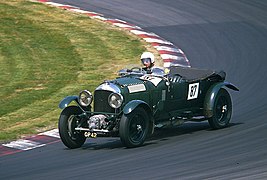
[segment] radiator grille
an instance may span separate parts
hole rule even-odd
[[[108,99],[109,95],[113,92],[101,90],[96,90],[94,93],[94,111],[97,112],[101,112],[114,113],[115,111],[115,109],[111,108],[108,103]]]

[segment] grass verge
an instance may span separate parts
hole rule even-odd
[[[8,1],[0,0],[0,35],[1,39],[0,44],[0,141],[2,142],[11,140],[57,127],[57,122],[60,112],[57,106],[61,99],[68,95],[77,94],[83,89],[88,89],[92,91],[99,83],[105,79],[113,79],[116,75],[116,71],[122,68],[126,64],[138,63],[138,58],[145,49],[145,43],[141,42],[138,38],[131,36],[125,32],[104,23],[93,20],[83,15],[71,13],[70,12],[23,0],[14,0]]]

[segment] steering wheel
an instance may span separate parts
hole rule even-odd
[[[142,72],[142,68],[138,67],[134,67],[130,69],[132,70],[130,71],[135,72]]]

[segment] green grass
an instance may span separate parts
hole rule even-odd
[[[60,112],[58,105],[61,99],[68,95],[77,94],[83,89],[89,89],[91,92],[101,82],[106,79],[111,79],[116,77],[116,71],[122,68],[127,64],[139,63],[138,58],[147,46],[137,38],[130,35],[124,31],[115,28],[105,23],[93,20],[83,15],[73,13],[41,4],[27,1],[19,0],[8,1],[0,0],[0,98],[0,142],[7,141],[26,135],[34,134],[42,131],[57,127],[57,122]]]

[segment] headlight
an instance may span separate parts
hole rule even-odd
[[[111,93],[113,94],[110,94],[108,98],[108,102],[111,107],[116,109],[117,108],[118,108],[122,105],[123,101],[123,96],[121,94],[115,93]]]
[[[79,101],[80,105],[85,106],[89,106],[91,103],[93,99],[93,97],[91,93],[89,91],[85,90],[83,91],[81,91],[79,95]]]

